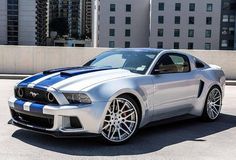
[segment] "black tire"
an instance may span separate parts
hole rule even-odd
[[[102,133],[102,138],[106,144],[117,145],[123,144],[128,142],[131,138],[133,138],[137,131],[139,127],[141,118],[141,112],[139,107],[136,101],[129,96],[127,95],[123,95],[119,96],[115,99],[122,99],[126,100],[132,104],[135,109],[133,110],[137,112],[135,115],[136,116],[137,114],[136,120],[137,118],[137,122],[133,131],[129,136],[129,137],[125,139],[120,141],[116,141],[110,140],[105,136],[106,135]],[[102,123],[104,123],[103,126],[105,125],[105,121]],[[107,115],[108,113],[110,111],[107,111]],[[112,106],[112,103],[111,104]]]
[[[205,103],[205,104],[202,115],[201,114],[201,118],[203,121],[210,122],[214,121],[219,118],[222,104],[222,94],[220,88],[217,86],[213,86],[209,91],[206,98]],[[218,110],[218,114],[216,114],[216,110],[211,107],[209,102],[214,103],[210,101],[211,97],[210,97],[212,93],[213,92],[215,92],[219,97],[220,95],[219,101],[215,102],[217,106],[214,107]],[[211,112],[213,112],[212,113],[214,116],[211,115]],[[210,111],[208,110],[212,110],[212,111]]]

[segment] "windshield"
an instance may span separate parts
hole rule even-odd
[[[85,64],[84,66],[88,66],[101,67],[108,66],[114,68],[119,68],[126,69],[132,72],[141,74],[145,74],[147,70],[159,52],[157,51],[132,51],[109,51],[101,54],[94,59],[93,59]]]

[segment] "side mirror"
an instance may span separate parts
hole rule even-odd
[[[156,75],[167,71],[169,70],[163,68],[161,69],[154,69],[152,73],[152,74]]]

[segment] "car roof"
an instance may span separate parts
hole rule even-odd
[[[163,49],[149,48],[120,48],[118,49],[113,49],[109,51],[127,52],[160,52],[165,50]]]

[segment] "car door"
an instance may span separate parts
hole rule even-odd
[[[153,120],[158,120],[186,114],[192,109],[194,101],[197,96],[198,88],[198,82],[195,77],[191,69],[190,61],[186,55],[177,53],[167,53],[162,55],[156,64],[152,72],[152,77],[154,85],[153,103],[154,109]]]

